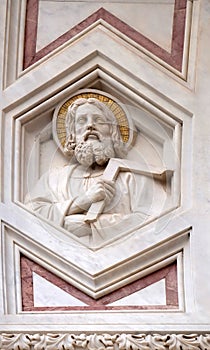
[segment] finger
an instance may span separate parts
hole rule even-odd
[[[114,187],[115,186],[115,182],[111,180],[107,180],[102,178],[98,180],[97,183],[99,184],[103,183],[101,184],[106,184],[111,186]]]
[[[107,191],[113,194],[115,194],[116,190],[115,187],[111,186],[108,184],[104,184],[104,188],[106,192]]]
[[[103,182],[104,186],[106,186],[108,188],[115,188],[115,182],[113,181],[105,181]]]
[[[107,193],[105,198],[106,202],[111,202],[112,198],[113,200],[113,195],[109,193],[110,194]]]
[[[100,186],[98,190],[99,191],[97,191],[100,196],[105,197],[106,195],[106,191],[104,187],[105,186]]]
[[[114,185],[115,187],[115,182],[111,180],[109,180],[103,179],[102,181],[107,184],[113,187]]]
[[[111,190],[112,191],[109,190],[104,191],[106,192],[106,196],[109,198],[113,198],[115,194],[115,191]]]

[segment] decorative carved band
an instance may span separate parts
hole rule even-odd
[[[163,335],[157,334],[116,334],[112,335],[108,334],[93,334],[89,335],[83,334],[77,335],[68,333],[58,334],[48,333],[50,334],[23,334],[25,333],[9,334],[4,333],[0,335],[0,349],[7,350],[50,350],[54,349],[59,350],[75,350],[79,349],[98,350],[108,349],[109,350],[147,350],[151,349],[156,350],[206,350],[210,349],[210,334],[167,334]]]

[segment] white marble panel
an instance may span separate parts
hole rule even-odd
[[[33,272],[33,282],[34,302],[34,306],[37,307],[42,307],[63,306],[86,306],[86,304],[82,302],[78,299],[67,293],[60,288],[45,279],[37,274]]]
[[[105,8],[127,24],[132,27],[151,40],[168,51],[170,51],[172,34],[173,18],[174,6],[173,1],[169,4],[164,4],[160,2],[154,3],[148,3],[134,4],[129,2],[126,4],[108,4]]]
[[[67,330],[79,332],[126,332],[158,332],[180,331],[209,332],[210,307],[209,302],[210,289],[209,276],[210,255],[208,249],[210,243],[209,228],[209,200],[206,186],[209,181],[209,97],[207,92],[210,87],[209,71],[210,54],[208,50],[210,24],[209,19],[210,10],[209,0],[195,1],[193,3],[193,38],[190,38],[190,81],[186,81],[168,71],[162,66],[151,64],[120,40],[116,42],[104,31],[97,29],[84,38],[54,55],[50,60],[44,60],[26,72],[3,92],[4,113],[6,113],[2,130],[4,131],[2,151],[3,191],[3,201],[1,208],[2,221],[7,223],[16,230],[16,236],[11,237],[11,244],[2,249],[1,273],[4,272],[0,282],[1,294],[6,297],[0,299],[1,317],[1,330],[10,332],[17,330],[61,332]],[[103,67],[112,77],[116,77],[134,92],[146,97],[145,101],[152,101],[154,105],[159,105],[164,110],[169,110],[176,119],[181,120],[184,113],[182,127],[183,139],[180,152],[182,156],[182,185],[181,208],[176,211],[170,221],[164,220],[167,233],[137,234],[127,241],[117,243],[115,252],[114,244],[95,253],[95,261],[92,252],[88,252],[73,241],[71,245],[65,246],[63,242],[59,242],[52,228],[52,232],[39,228],[32,215],[13,203],[12,176],[18,176],[13,167],[14,152],[12,152],[13,118],[36,106],[74,82],[95,66]],[[137,312],[118,313],[111,313],[33,314],[24,313],[18,316],[15,303],[17,298],[15,284],[18,273],[14,269],[15,265],[10,257],[14,252],[16,247],[25,247],[34,254],[48,261],[44,255],[45,251],[56,249],[66,260],[71,254],[73,262],[83,259],[82,264],[83,270],[98,273],[93,269],[105,268],[105,260],[112,264],[117,263],[120,258],[124,258],[126,249],[134,254],[137,249],[145,249],[144,264],[145,268],[145,259],[151,264],[152,260],[149,249],[152,243],[164,254],[169,254],[167,249],[157,242],[169,239],[172,234],[176,236],[179,231],[179,221],[183,220],[186,226],[193,226],[188,249],[188,253],[184,252],[184,274],[180,274],[179,281],[183,281],[183,292],[185,304],[182,312],[163,312],[159,313]],[[57,262],[53,254],[49,264],[60,270],[69,268]],[[89,55],[98,49],[102,55],[89,61]],[[15,54],[14,46],[10,42],[10,55]],[[37,248],[40,243],[47,248],[42,252]],[[5,289],[5,278],[12,276]],[[191,113],[193,117],[193,132],[191,135]],[[14,307],[7,311],[6,307],[14,302]],[[10,237],[7,231],[2,242]],[[13,67],[6,60],[9,70]],[[195,24],[199,21],[199,31]],[[6,292],[11,293],[12,297],[8,297]],[[194,74],[197,78],[194,86]],[[34,241],[34,247],[28,238]],[[90,261],[96,263],[93,268]],[[0,6],[3,6],[6,1],[2,1]],[[7,30],[13,31],[7,25]]]
[[[173,20],[174,0],[172,0],[168,3],[141,3],[136,2],[132,3],[123,1],[122,3],[116,2],[97,2],[65,1],[61,2],[51,1],[40,1],[39,8],[37,42],[37,51],[44,47],[51,42],[82,21],[90,15],[102,7],[104,8],[135,29],[165,49],[170,51]]]
[[[121,299],[109,304],[111,306],[122,306],[131,305],[135,306],[148,305],[166,305],[165,281],[165,280],[166,279],[163,279],[159,281],[150,285],[145,288],[130,295]]]

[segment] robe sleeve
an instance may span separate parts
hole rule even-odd
[[[30,190],[25,199],[25,203],[28,208],[44,217],[49,220],[54,222],[60,226],[63,226],[64,219],[69,209],[73,202],[73,198],[65,198],[66,192],[64,196],[60,187],[59,189],[61,180],[65,174],[58,171],[50,172],[43,175],[32,190]]]

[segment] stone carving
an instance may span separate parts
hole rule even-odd
[[[25,202],[32,210],[61,226],[81,239],[81,241],[89,246],[94,246],[138,227],[150,219],[158,215],[167,201],[167,195],[161,181],[168,171],[164,169],[159,169],[136,162],[127,161],[126,156],[128,148],[122,137],[118,123],[112,111],[102,102],[95,98],[78,98],[70,105],[66,117],[66,139],[63,152],[71,158],[68,165],[61,168],[56,168],[43,175],[35,187],[27,196]]]
[[[175,350],[206,350],[210,349],[210,334],[112,334],[88,334],[90,335],[83,334],[57,333],[39,334],[41,333],[33,334],[23,334],[25,333],[11,334],[4,333],[0,335],[0,348],[3,350],[50,350],[54,349],[61,350],[77,350],[81,349],[94,350],[112,349],[119,350]]]

